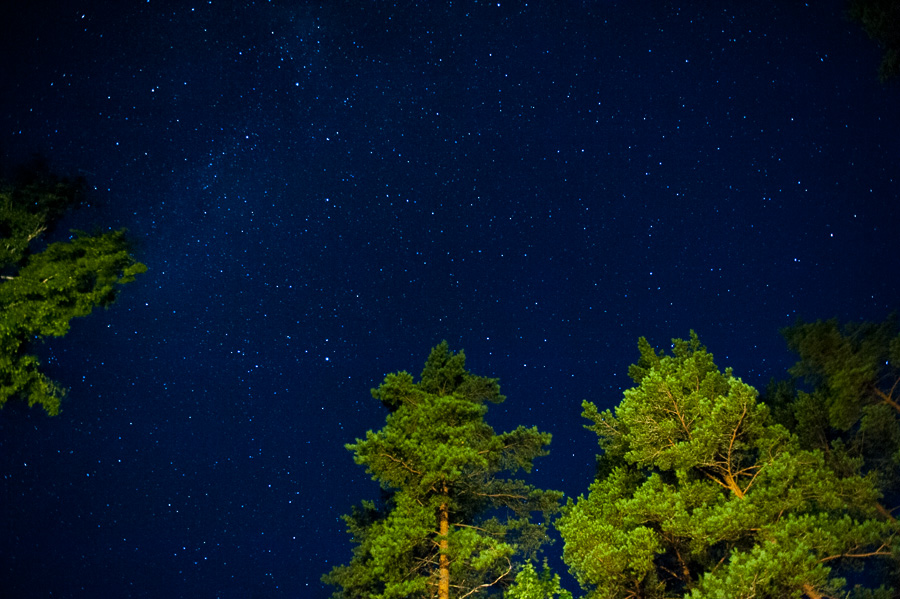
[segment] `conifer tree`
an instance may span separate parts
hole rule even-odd
[[[846,596],[844,573],[849,568],[888,558],[896,550],[895,524],[877,516],[879,492],[872,477],[837,475],[819,450],[802,448],[796,436],[772,420],[768,407],[757,400],[757,392],[727,370],[721,372],[693,332],[689,340],[673,340],[672,355],[658,354],[643,337],[639,342],[640,360],[628,370],[634,384],[615,411],[600,412],[588,401],[583,410],[602,446],[601,471],[588,496],[570,500],[557,524],[565,543],[564,559],[591,599],[632,598],[818,598]],[[860,596],[874,596],[858,588]]]
[[[124,230],[92,234],[76,232],[73,239],[51,243],[42,249],[39,245],[66,211],[80,202],[83,195],[83,181],[62,179],[52,175],[43,165],[39,164],[23,171],[14,183],[0,184],[0,409],[12,398],[24,399],[31,406],[39,403],[50,416],[58,414],[64,389],[41,372],[39,359],[29,352],[29,344],[42,338],[65,335],[73,318],[87,316],[96,307],[106,307],[114,301],[120,286],[131,281],[147,268],[131,256]]]
[[[484,420],[488,403],[503,402],[497,379],[473,375],[465,369],[465,354],[451,352],[445,341],[431,350],[418,383],[406,371],[390,374],[371,394],[390,410],[384,427],[346,446],[381,486],[384,496],[380,505],[366,500],[345,518],[355,546],[351,562],[335,568],[322,579],[337,588],[334,599],[464,598],[475,595],[483,597],[499,594],[511,581],[517,562],[534,558],[546,538],[547,519],[557,511],[561,493],[537,489],[512,476],[520,470],[530,472],[534,458],[546,455],[551,435],[521,426],[510,432],[497,434]],[[542,521],[531,521],[532,512],[542,512]]]
[[[790,371],[794,378],[790,389],[808,385],[809,390],[785,394],[785,386],[771,394],[771,400],[779,409],[779,414],[807,445],[820,449],[829,457],[831,465],[843,473],[875,473],[885,495],[896,496],[899,490],[898,469],[900,465],[900,328],[895,316],[881,323],[852,323],[842,326],[837,320],[819,321],[809,323],[799,322],[783,331],[789,347],[800,358]]]
[[[572,599],[572,594],[561,587],[559,574],[553,574],[545,560],[542,571],[538,573],[531,562],[526,562],[517,574],[514,584],[505,591],[504,599]]]
[[[793,380],[770,384],[766,398],[778,420],[795,432],[804,446],[821,450],[829,467],[842,476],[866,476],[875,481],[881,495],[875,507],[883,519],[896,521],[896,506],[900,501],[900,329],[897,318],[893,316],[881,323],[861,322],[842,325],[836,320],[797,323],[782,331],[790,349],[798,355],[798,361],[790,370]],[[900,554],[895,561],[895,570],[900,571]],[[900,572],[894,572],[895,580],[900,579]]]

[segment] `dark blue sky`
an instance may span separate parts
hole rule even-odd
[[[27,2],[0,17],[0,155],[8,167],[40,151],[60,170],[87,176],[93,200],[60,228],[128,227],[149,270],[108,310],[74,323],[69,336],[38,346],[48,373],[71,391],[58,418],[11,403],[0,414],[0,466],[3,501],[0,579],[4,597],[328,597],[319,576],[351,555],[339,516],[378,491],[342,445],[383,424],[384,412],[368,393],[390,370],[420,371],[431,346],[444,339],[465,350],[473,373],[499,377],[508,400],[489,414],[496,429],[535,424],[554,435],[552,450],[530,481],[574,495],[587,491],[597,445],[579,418],[582,398],[610,408],[620,400],[640,335],[661,347],[695,329],[721,365],[759,388],[792,363],[778,331],[797,318],[881,319],[898,308],[900,237],[900,85],[877,82],[878,48],[842,14],[843,2],[426,2]]]

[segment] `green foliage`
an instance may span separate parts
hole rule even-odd
[[[895,518],[889,506],[896,505],[900,492],[900,342],[900,328],[894,316],[881,323],[860,322],[843,325],[835,320],[798,323],[782,331],[790,349],[798,355],[798,361],[790,370],[794,380],[770,384],[766,397],[778,419],[796,433],[803,446],[820,450],[830,468],[842,477],[865,476],[876,484],[881,496],[875,506],[881,517],[889,521]],[[900,580],[900,561],[894,560],[894,585]]]
[[[822,450],[832,468],[844,475],[864,474],[875,477],[884,496],[895,499],[900,492],[900,396],[900,329],[896,318],[892,317],[881,323],[853,323],[843,326],[834,320],[797,324],[782,331],[790,347],[800,358],[790,372],[795,380],[771,385],[766,399],[775,406],[779,419],[797,433],[804,445]],[[810,391],[795,390],[804,384],[809,386]]]
[[[85,185],[82,179],[62,179],[50,172],[45,162],[38,158],[18,169],[13,182],[0,184],[0,272],[4,272],[12,266],[19,264],[30,251],[34,241],[53,230],[59,218],[68,210],[79,205],[82,201]]]
[[[882,48],[883,52],[882,60],[879,69],[879,78],[883,83],[900,75],[900,4],[895,0],[851,0],[849,4],[848,13],[849,18],[859,23],[870,37]]]
[[[22,398],[31,406],[39,403],[49,415],[57,415],[65,390],[42,374],[39,359],[27,352],[29,343],[45,337],[65,335],[73,318],[87,316],[96,307],[106,307],[114,301],[120,286],[133,280],[147,268],[131,257],[124,231],[90,234],[77,231],[74,239],[49,244],[42,251],[34,252],[35,247],[66,209],[79,201],[81,184],[58,179],[40,171],[21,178],[18,185],[0,187],[0,329],[0,408],[11,398]]]
[[[561,588],[559,575],[552,573],[545,560],[542,571],[539,575],[531,562],[526,562],[519,571],[513,584],[505,591],[504,599],[572,599],[572,594],[568,591]]]
[[[520,471],[529,472],[535,458],[546,454],[551,435],[523,427],[498,435],[484,420],[488,404],[503,401],[497,380],[473,375],[465,370],[465,354],[451,352],[445,342],[432,349],[418,383],[406,372],[390,374],[372,394],[390,410],[384,427],[346,446],[379,484],[387,497],[381,509],[366,501],[345,518],[355,546],[351,563],[333,569],[322,580],[339,588],[334,594],[335,599],[429,597],[435,594],[443,555],[448,566],[451,596],[460,597],[472,591],[483,597],[509,586],[515,561],[534,558],[546,538],[547,519],[557,511],[561,493],[536,489],[515,478],[504,478]],[[440,534],[442,514],[446,514],[447,536]],[[543,522],[532,522],[532,512],[543,512]]]
[[[849,567],[891,556],[896,524],[877,516],[878,491],[873,476],[839,475],[828,465],[822,451],[802,447],[797,437],[773,419],[767,406],[757,400],[757,391],[734,376],[730,369],[721,372],[693,332],[688,340],[673,340],[672,355],[659,354],[643,339],[639,342],[640,360],[628,371],[635,383],[615,411],[600,412],[588,401],[583,409],[604,450],[601,473],[586,497],[570,500],[557,524],[565,542],[564,559],[590,599],[688,597],[694,598],[837,596],[845,586],[842,573]]]

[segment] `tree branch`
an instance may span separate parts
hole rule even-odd
[[[465,594],[460,596],[459,599],[464,599],[470,595],[478,591],[479,589],[492,586],[498,583],[502,579],[510,573],[512,569],[512,564],[507,557],[508,567],[507,571],[502,574],[496,579],[491,583],[486,583],[475,587]]]
[[[394,457],[389,454],[385,453],[380,453],[377,455],[385,457],[389,459],[402,465],[406,469],[413,473],[418,475],[422,475],[423,473],[414,469],[408,465],[403,461]]]
[[[476,493],[471,494],[482,497],[499,498],[501,497],[525,500],[529,498],[526,496],[498,493],[499,494]]]
[[[871,552],[855,554],[847,553],[829,556],[819,560],[819,564],[836,559],[843,558],[863,558],[881,556],[888,556],[892,555],[892,552],[884,549],[885,545],[881,545],[877,550]]]
[[[873,391],[877,396],[881,398],[884,403],[892,407],[900,413],[900,404],[896,401],[889,395],[885,393],[876,387]]]

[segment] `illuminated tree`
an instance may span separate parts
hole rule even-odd
[[[551,572],[545,561],[542,571],[538,575],[531,562],[525,563],[517,574],[514,584],[505,592],[504,599],[572,599],[572,593],[561,588],[559,575]]]
[[[843,325],[834,320],[799,323],[783,330],[789,348],[797,354],[798,361],[790,370],[793,380],[770,384],[765,400],[771,405],[778,420],[797,434],[802,446],[820,450],[830,468],[839,475],[849,477],[864,476],[875,482],[882,496],[875,505],[881,518],[895,522],[895,506],[900,498],[900,328],[894,316],[881,323],[860,322]],[[895,560],[895,570],[900,569],[900,560]]]
[[[34,250],[67,209],[78,204],[82,195],[83,182],[60,179],[39,167],[30,171],[14,184],[0,185],[0,408],[11,398],[20,398],[32,406],[39,403],[50,416],[58,414],[64,389],[41,372],[39,359],[28,352],[30,344],[45,337],[65,335],[73,318],[86,316],[99,306],[107,306],[114,301],[120,286],[131,281],[147,268],[131,256],[124,231],[89,234],[77,231],[72,239],[51,243],[39,251]]]
[[[888,557],[895,551],[895,524],[878,516],[877,501],[880,495],[873,477],[836,474],[820,450],[803,448],[795,435],[774,421],[767,406],[757,400],[757,391],[734,376],[730,369],[721,372],[693,332],[689,340],[673,340],[672,355],[658,354],[643,337],[639,342],[640,360],[628,370],[635,383],[615,410],[600,413],[592,403],[584,402],[584,412],[604,449],[601,472],[586,497],[570,500],[557,524],[565,542],[564,559],[590,598],[786,598],[844,596],[844,569]]]
[[[356,546],[350,564],[334,568],[323,580],[339,588],[334,599],[367,598],[390,599],[435,597],[441,599],[491,596],[510,584],[517,561],[534,558],[546,535],[547,518],[557,511],[561,493],[539,490],[511,476],[520,470],[529,472],[535,458],[546,454],[551,435],[524,426],[498,435],[484,420],[488,404],[504,401],[497,380],[470,374],[465,368],[465,354],[451,352],[445,342],[432,349],[418,383],[406,372],[391,373],[372,394],[390,410],[384,427],[346,446],[379,484],[386,495],[381,506],[367,501],[344,518]],[[533,522],[530,514],[542,511],[543,522]]]

